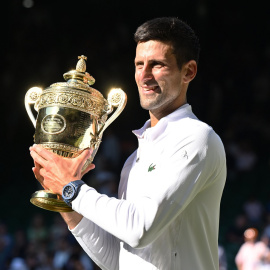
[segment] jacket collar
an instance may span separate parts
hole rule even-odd
[[[151,127],[150,119],[146,121],[144,125],[141,129],[135,130],[132,132],[136,135],[138,139],[147,139],[154,140],[162,134],[167,126],[168,122],[172,122],[188,117],[192,118],[196,118],[192,111],[191,105],[187,104],[185,104],[180,107],[170,114],[160,119],[157,124],[153,127]]]

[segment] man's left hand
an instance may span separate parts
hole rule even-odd
[[[30,153],[35,163],[35,167],[33,170],[36,177],[43,187],[47,188],[51,191],[57,194],[61,195],[63,187],[71,181],[78,180],[82,178],[81,170],[87,159],[91,157],[92,150],[86,148],[77,158],[65,158],[53,153],[39,145],[33,145],[30,149]],[[84,172],[84,174],[90,170],[94,169],[95,165],[91,163]]]

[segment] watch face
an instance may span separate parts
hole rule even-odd
[[[66,186],[63,191],[63,196],[65,199],[69,199],[73,197],[74,193],[74,189],[70,186]]]

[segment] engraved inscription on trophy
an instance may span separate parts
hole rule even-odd
[[[64,74],[64,78],[67,82],[61,82],[55,83],[43,90],[38,87],[33,87],[28,90],[25,96],[25,104],[26,110],[35,128],[34,141],[49,150],[63,157],[70,158],[76,158],[85,148],[92,148],[93,152],[82,168],[82,172],[92,162],[99,148],[104,130],[116,119],[125,107],[127,99],[125,92],[120,89],[111,89],[106,100],[98,90],[91,87],[96,80],[86,71],[86,64],[87,56],[78,56],[79,60],[76,66],[76,70],[72,70]],[[48,190],[34,192],[30,201],[35,205],[44,209],[57,212],[69,212],[73,210],[60,197]],[[38,114],[36,119],[30,106],[32,103]],[[109,118],[108,114],[112,114]]]
[[[50,134],[58,134],[62,132],[63,132],[66,127],[66,122],[64,117],[58,114],[54,114],[52,115],[46,115],[43,119],[41,123],[41,127],[43,131],[44,132]]]

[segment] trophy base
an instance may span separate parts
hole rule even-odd
[[[34,193],[33,193],[31,198],[30,201],[34,205],[43,209],[55,212],[71,212],[73,211],[72,208],[67,205],[63,200],[59,199],[57,194],[52,193],[51,191],[45,190],[41,190]]]

